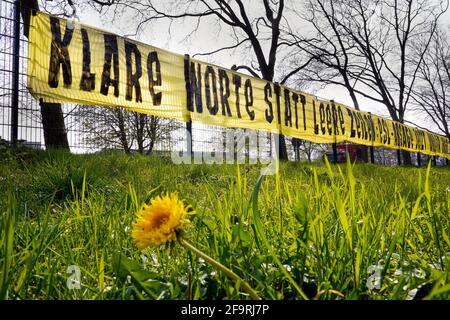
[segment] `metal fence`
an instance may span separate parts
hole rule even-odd
[[[72,153],[90,153],[105,150],[124,150],[129,152],[158,153],[187,150],[187,132],[185,123],[178,121],[145,116],[144,127],[141,116],[125,109],[90,106],[63,104],[64,121],[70,148]],[[8,141],[18,141],[32,148],[45,149],[44,137],[41,119],[40,105],[30,94],[27,88],[27,38],[23,35],[24,24],[17,9],[20,1],[8,0],[0,0],[0,139]],[[193,123],[192,128],[192,153],[217,152],[226,152],[227,133],[237,130],[233,129]],[[274,137],[269,133],[252,131],[258,137],[258,158],[271,158],[275,150]],[[374,162],[387,165],[397,165],[397,151],[374,147]],[[285,138],[289,160],[299,160],[299,152],[296,152],[291,138]],[[332,148],[326,145],[318,149],[312,157],[318,157]],[[417,162],[417,156],[413,154],[413,161]],[[251,153],[248,146],[247,155]]]
[[[69,145],[72,152],[77,153],[97,152],[103,150],[125,150],[125,145],[130,152],[159,153],[185,149],[187,144],[186,133],[186,124],[179,121],[146,116],[146,127],[144,131],[149,134],[139,137],[137,133],[140,118],[137,114],[122,108],[108,108],[97,106],[84,106],[68,104],[62,106]],[[17,1],[9,0],[0,0],[0,138],[7,141],[17,140],[30,147],[41,149],[45,147],[39,102],[32,97],[27,89],[27,40],[23,32],[24,24],[15,8]],[[192,124],[192,146],[193,152],[222,151],[227,131],[234,130],[210,125]],[[263,132],[256,132],[260,141],[260,155],[270,158],[272,150],[272,140],[270,134]],[[14,91],[18,92],[17,101],[17,108],[14,108]],[[15,57],[18,57],[18,69],[15,68]],[[18,137],[14,137],[15,127]],[[126,136],[126,143],[121,139]],[[144,141],[139,145],[139,138]],[[14,90],[16,84],[19,90]],[[122,125],[118,125],[120,120]]]

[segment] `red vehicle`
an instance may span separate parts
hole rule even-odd
[[[348,152],[351,162],[360,161],[367,161],[367,147],[359,145],[353,144],[341,143],[337,143],[337,163],[346,162],[346,155]],[[330,151],[325,154],[330,162],[334,161],[333,155],[333,151]]]

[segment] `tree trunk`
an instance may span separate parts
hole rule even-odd
[[[45,145],[47,149],[52,148],[65,149],[70,151],[64,119],[61,104],[57,103],[50,103],[40,102],[43,131],[44,135]],[[31,12],[31,9],[39,11],[39,5],[37,0],[20,0],[20,9],[24,26],[23,31],[25,36],[28,38],[29,34],[29,28]]]
[[[117,115],[119,131],[119,138],[122,145],[122,147],[126,154],[131,154],[131,149],[130,151],[131,146],[129,145],[125,126],[125,121],[123,111],[122,109],[117,109]]]
[[[44,137],[46,149],[54,148],[70,150],[66,132],[64,120],[64,116],[61,108],[61,104],[51,103],[47,103],[41,102],[40,104],[41,110],[42,124],[44,131]]]
[[[403,164],[407,165],[411,165],[412,163],[411,156],[410,152],[406,151],[407,150],[402,150],[402,152]]]
[[[285,138],[283,135],[279,134],[273,134],[273,136],[275,140],[275,150],[277,158],[277,159],[282,160],[288,160],[287,150],[286,145]]]

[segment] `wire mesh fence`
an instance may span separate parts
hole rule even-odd
[[[157,154],[166,155],[174,151],[186,151],[188,145],[189,133],[184,122],[140,114],[121,108],[63,104],[62,109],[67,139],[72,153],[91,153],[109,150],[120,150],[128,153]],[[32,97],[27,88],[27,39],[24,33],[24,22],[19,18],[19,25],[16,24],[18,11],[15,11],[16,0],[0,0],[0,139],[11,141],[14,134],[13,127],[17,127],[17,140],[27,146],[38,149],[45,149],[45,143],[40,102]],[[276,148],[274,136],[267,132],[247,130],[243,134],[241,130],[194,123],[192,127],[192,153],[226,153],[230,135],[238,138],[243,135],[257,137],[257,145],[247,144],[244,153],[247,157],[256,157],[260,159],[269,159],[274,155]],[[286,137],[286,146],[289,159],[295,161],[320,159],[332,152],[331,145],[320,145]],[[382,148],[374,148],[374,162],[386,165],[394,165],[398,163],[396,150],[390,150]],[[18,84],[17,123],[14,123],[14,80]],[[18,69],[15,73],[14,59],[18,55]],[[417,163],[417,155],[412,155],[413,161]],[[423,164],[427,160],[425,156],[421,156]],[[368,158],[360,155],[354,159]],[[438,163],[446,163],[442,158]],[[348,144],[344,144],[348,150]]]

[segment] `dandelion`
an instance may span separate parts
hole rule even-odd
[[[177,238],[177,232],[189,225],[188,214],[192,214],[192,212],[188,213],[190,206],[186,206],[178,197],[177,193],[173,193],[159,196],[151,201],[151,205],[144,204],[138,214],[137,220],[133,227],[132,236],[138,248],[142,250],[150,246],[159,246],[168,242],[174,242]]]
[[[197,255],[201,259],[224,273],[232,280],[240,284],[241,288],[249,294],[254,299],[259,300],[261,299],[255,291],[242,279],[231,270],[198,249],[188,242],[183,235],[182,231],[186,229],[190,224],[188,217],[194,213],[191,207],[185,205],[183,201],[179,200],[177,192],[160,196],[152,200],[150,205],[144,205],[137,214],[137,220],[133,226],[132,235],[135,243],[140,250],[143,250],[149,246],[159,246],[166,243],[171,243],[176,241],[186,249]]]

